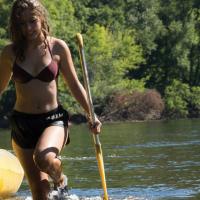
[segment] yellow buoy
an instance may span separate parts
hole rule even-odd
[[[16,193],[18,190],[22,182],[24,176],[24,172],[16,156],[8,151],[3,149],[0,149],[0,197],[7,197],[12,195]]]

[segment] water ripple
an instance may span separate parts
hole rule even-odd
[[[152,148],[157,147],[172,147],[179,146],[183,147],[181,146],[196,145],[200,145],[200,140],[197,140],[195,141],[179,142],[159,142],[161,141],[157,142],[151,142],[144,144],[138,144],[134,146],[137,147],[142,148],[147,147],[151,148],[154,147]]]

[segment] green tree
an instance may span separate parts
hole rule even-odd
[[[87,31],[89,27],[95,25],[93,24],[98,24],[105,27],[110,29],[113,32],[117,30],[120,30],[125,23],[125,17],[124,13],[125,1],[117,0],[107,1],[109,0],[100,0],[102,1],[96,0],[87,0],[83,2],[82,0],[75,0],[77,1],[73,1],[73,2],[75,9],[75,14],[77,18],[81,21],[81,29],[83,33],[87,32]]]
[[[136,30],[136,41],[137,41],[142,45],[145,55],[147,56],[152,53],[151,52],[152,50],[156,50],[157,46],[157,44],[155,41],[157,36],[163,33],[163,25],[161,20],[160,19],[158,14],[160,9],[160,0],[126,0],[124,14],[126,21],[126,28],[132,29]]]
[[[137,68],[140,63],[144,62],[142,51],[141,47],[136,44],[134,40],[134,33],[128,32],[123,32],[112,33],[104,27],[96,24],[88,30],[85,36],[86,40],[86,44],[87,59],[89,68],[89,72],[93,93],[96,98],[103,98],[103,99],[113,91],[125,89],[125,88],[132,89],[143,88],[143,81],[138,81],[137,83],[133,80],[129,80],[126,78],[126,74],[129,69]]]
[[[157,47],[151,50],[149,56],[146,56],[146,64],[140,67],[138,71],[132,72],[132,76],[136,75],[140,78],[145,76],[148,78],[146,83],[146,87],[151,88],[155,88],[164,95],[165,88],[172,84],[173,80],[176,79],[191,86],[198,86],[200,77],[199,74],[200,73],[199,66],[200,41],[199,26],[199,8],[195,7],[196,5],[194,0],[188,1],[183,1],[179,0],[169,1],[160,0],[159,3],[160,5],[156,15],[159,19],[162,25],[161,32],[155,32],[154,42]],[[151,29],[153,33],[153,29]]]
[[[189,107],[190,117],[200,117],[200,99],[199,101],[200,97],[200,88],[199,86],[195,86],[191,88],[191,95]]]
[[[191,96],[189,85],[182,83],[181,82],[177,80],[173,80],[172,84],[167,87],[166,86],[165,95],[166,114],[166,115],[171,118],[184,118],[188,117],[189,112],[188,111],[188,103]]]
[[[53,34],[61,39],[66,40],[64,41],[69,42],[80,29],[79,24],[74,15],[74,8],[72,2],[69,0],[61,0],[63,1],[57,0],[51,1],[47,0],[43,0],[43,2],[45,5],[49,13],[49,19],[50,25],[52,29]]]
[[[9,41],[8,42],[9,35],[8,30],[9,22],[9,18],[11,3],[13,1],[9,0],[0,0],[0,17],[1,15],[0,20],[0,51]]]

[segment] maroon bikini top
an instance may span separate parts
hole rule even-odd
[[[46,66],[41,70],[37,76],[34,76],[32,75],[17,64],[16,59],[13,65],[13,73],[12,78],[15,82],[22,83],[26,83],[32,80],[33,79],[37,79],[43,82],[50,82],[55,79],[56,79],[59,73],[59,69],[58,64],[53,58],[49,45],[48,44],[48,48],[50,52],[52,60],[51,60],[50,64]]]

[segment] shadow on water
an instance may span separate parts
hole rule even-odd
[[[102,145],[108,190],[109,196],[114,200],[131,200],[135,199],[146,200],[200,200],[200,120],[178,120],[176,121],[162,121],[148,122],[122,123],[104,124],[100,138]],[[63,165],[64,172],[68,175],[71,194],[76,194],[79,199],[99,199],[103,194],[100,181],[91,134],[89,133],[86,125],[71,126],[71,144],[64,149],[62,153]],[[0,148],[11,149],[9,132],[5,130],[0,132]],[[31,196],[25,179],[15,199],[24,196]]]

